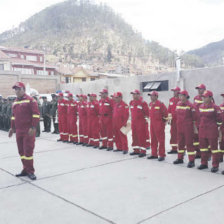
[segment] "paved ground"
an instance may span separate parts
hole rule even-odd
[[[21,170],[21,164],[17,152],[15,137],[11,139],[7,138],[7,133],[0,131],[0,224],[93,224],[108,223],[131,224],[139,223],[150,224],[209,224],[213,223],[220,224],[224,223],[224,176],[219,173],[214,175],[208,171],[200,171],[195,168],[191,169],[186,168],[186,164],[175,167],[172,163],[176,155],[168,156],[164,162],[150,161],[144,158],[133,157],[119,153],[110,152],[63,143],[56,143],[57,136],[46,133],[36,140],[35,163],[36,173],[38,180],[31,182],[26,178],[17,178],[13,175]],[[167,138],[167,151],[169,147]]]

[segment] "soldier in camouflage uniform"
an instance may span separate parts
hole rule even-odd
[[[57,95],[55,94],[50,95],[52,96],[51,106],[50,113],[53,121],[54,127],[54,132],[53,130],[52,134],[59,134],[58,125],[57,110]]]

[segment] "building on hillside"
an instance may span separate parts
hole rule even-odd
[[[37,50],[33,50],[24,48],[6,47],[0,46],[0,70],[7,71],[16,71],[22,73],[20,74],[33,75],[56,75],[56,66],[50,65],[46,63],[45,62],[45,57],[44,52]]]
[[[98,73],[87,70],[81,67],[73,68],[70,66],[60,65],[58,69],[57,68],[57,72],[60,76],[61,83],[75,83],[80,82],[93,81],[99,79],[99,77]]]

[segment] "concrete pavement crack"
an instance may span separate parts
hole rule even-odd
[[[203,193],[197,195],[184,201],[172,206],[157,213],[153,215],[138,222],[135,224],[140,224],[152,219],[153,218],[158,216],[171,210],[180,206],[196,199],[208,194],[213,192],[219,189],[224,187],[224,183],[223,185],[221,185],[217,187]]]
[[[83,168],[78,169],[67,172],[54,175],[46,177],[40,178],[38,178],[38,181],[41,180],[49,179],[52,178],[65,175],[73,173],[82,171],[94,168],[98,168],[99,167],[108,165],[121,162],[127,161],[135,159],[137,159],[137,157],[133,157],[131,158],[120,160],[110,162],[97,165]]]
[[[116,224],[116,223],[111,220],[108,219],[96,213],[81,206],[65,198],[50,191],[48,191],[48,190],[37,185],[33,182],[32,181],[28,181],[22,178],[19,178],[25,183],[21,183],[13,186],[18,186],[24,184],[29,184],[34,187],[39,189],[40,190],[45,192],[46,193],[50,194],[52,196],[64,201],[65,202],[78,208],[101,219],[107,222],[107,223]],[[1,170],[6,173],[14,177],[16,177],[13,174],[8,171],[4,169],[0,168],[0,170]]]

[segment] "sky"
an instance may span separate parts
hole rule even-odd
[[[170,49],[180,51],[186,51],[199,48],[209,43],[224,39],[224,0],[93,0],[98,3],[102,2],[106,3],[113,8],[115,12],[122,16],[128,23],[132,25],[135,30],[142,33],[143,37],[148,40],[153,40]],[[63,1],[61,0],[0,0],[0,33],[17,26],[22,22],[34,14],[51,5]]]

